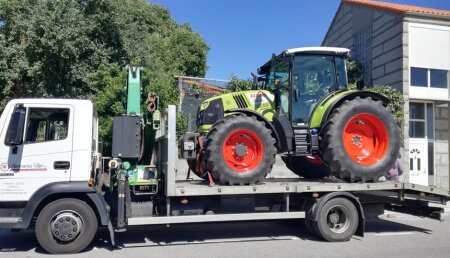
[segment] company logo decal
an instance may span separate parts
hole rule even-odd
[[[3,172],[16,172],[14,173],[22,172],[26,172],[43,171],[47,171],[47,166],[42,164],[38,162],[36,162],[32,164],[12,164],[4,163],[0,164],[0,171]]]

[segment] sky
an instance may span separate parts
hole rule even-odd
[[[284,50],[290,48],[314,46],[320,46],[324,36],[340,4],[340,0],[151,0],[150,2],[158,4],[168,8],[172,17],[179,23],[189,23],[193,30],[201,35],[210,47],[207,63],[208,67],[205,78],[222,79],[229,79],[233,74],[242,79],[251,78],[250,73],[256,71],[258,67],[268,61],[273,53],[279,53]],[[446,10],[450,10],[450,0],[384,0],[384,2],[392,2]]]

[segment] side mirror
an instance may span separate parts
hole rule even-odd
[[[357,90],[362,90],[363,89],[365,85],[364,80],[358,80],[357,83]]]
[[[22,144],[23,138],[23,134],[25,122],[26,114],[26,108],[22,106],[17,106],[14,110],[11,116],[11,118],[7,131],[5,140],[5,144],[12,147]]]

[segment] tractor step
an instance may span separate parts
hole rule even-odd
[[[311,154],[311,150],[310,146],[311,146],[309,138],[310,138],[310,136],[309,129],[305,128],[297,128],[293,128],[294,133],[295,149],[297,155],[309,155]]]

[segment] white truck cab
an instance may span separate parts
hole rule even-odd
[[[87,183],[90,178],[97,152],[97,116],[92,103],[86,100],[52,99],[17,99],[8,103],[0,118],[0,201],[27,201],[39,189],[49,184],[57,182],[69,182],[82,181]]]

